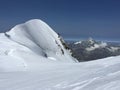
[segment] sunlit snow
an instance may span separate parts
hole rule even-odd
[[[59,37],[47,24],[40,20],[36,19],[27,22],[23,24],[18,25],[13,28],[8,32],[0,34],[0,90],[120,90],[120,56],[112,57],[107,58],[93,61],[85,62],[78,63],[75,58],[72,57],[69,51],[65,49],[61,42]]]

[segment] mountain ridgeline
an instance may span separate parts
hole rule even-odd
[[[77,42],[67,42],[68,45],[72,52],[72,56],[76,58],[77,60],[81,62],[82,61],[86,61],[95,60],[108,57],[113,56],[115,56],[120,55],[120,44],[114,43],[109,43],[100,41],[96,41],[91,38],[87,39],[89,40],[85,40]]]

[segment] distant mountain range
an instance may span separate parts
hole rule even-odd
[[[89,40],[85,40],[77,42],[67,42],[68,46],[72,51],[74,57],[78,59],[80,61],[87,61],[99,59],[107,57],[120,55],[120,44],[116,43],[109,42],[97,41],[91,38],[87,39]]]

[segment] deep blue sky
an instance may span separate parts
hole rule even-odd
[[[99,39],[111,40],[115,40],[120,41],[120,0],[0,0],[0,31],[2,32],[11,28],[15,25],[27,21],[27,20],[36,18],[41,19],[50,25],[55,31],[59,33],[65,38],[80,38],[78,39],[92,37]]]

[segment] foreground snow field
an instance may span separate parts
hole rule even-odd
[[[107,58],[99,60],[86,62],[76,63],[76,59],[73,58],[70,53],[69,50],[66,50],[61,39],[58,34],[55,33],[47,24],[40,20],[35,19],[27,22],[23,24],[18,25],[13,28],[8,32],[0,34],[0,90],[120,90],[120,56],[112,57]]]
[[[79,63],[41,63],[37,69],[33,71],[12,72],[8,72],[0,73],[0,90],[120,90],[120,56],[116,57],[113,57],[100,60],[87,62]]]

